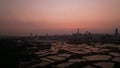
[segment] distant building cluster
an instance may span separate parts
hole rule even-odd
[[[72,42],[76,41],[82,43],[86,43],[93,42],[98,43],[96,42],[107,43],[119,43],[120,39],[120,36],[118,28],[117,27],[114,31],[114,34],[94,34],[88,31],[87,30],[84,34],[80,33],[79,28],[78,28],[76,33],[71,34],[67,35],[48,35],[48,32],[46,35],[42,36],[35,35],[31,34],[30,37],[32,41],[33,39],[40,42],[40,41],[43,42],[48,42],[46,41],[51,42],[55,41],[53,42],[58,41],[67,41],[65,42],[70,41],[74,41]]]

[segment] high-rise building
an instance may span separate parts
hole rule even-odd
[[[115,31],[115,36],[118,36],[118,28],[116,28]]]

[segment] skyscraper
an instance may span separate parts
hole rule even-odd
[[[115,31],[115,36],[118,36],[118,28],[116,28]]]

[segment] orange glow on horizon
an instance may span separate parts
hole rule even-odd
[[[107,0],[103,1],[99,0],[61,0],[38,0],[34,1],[32,0],[28,0],[24,1],[24,0],[17,1],[1,0],[0,3],[1,4],[0,9],[0,23],[1,21],[0,29],[0,33],[5,34],[9,33],[14,34],[21,34],[33,32],[40,34],[41,33],[47,33],[45,32],[52,33],[58,33],[59,30],[61,32],[59,33],[64,33],[68,32],[70,33],[74,32],[75,29],[80,28],[81,31],[85,31],[87,30],[95,32],[99,32],[106,33],[106,32],[110,33],[110,30],[115,29],[113,28],[119,27],[120,19],[120,7],[120,0]]]

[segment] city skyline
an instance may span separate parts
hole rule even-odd
[[[45,33],[54,34],[68,34],[75,33],[77,28],[79,28],[80,32],[84,33],[87,30],[93,33],[114,33],[114,29],[116,28],[120,29],[119,23],[120,23],[120,1],[118,0],[103,0],[105,1],[98,0],[94,1],[94,0],[56,0],[35,0],[37,1],[29,0],[25,0],[27,1],[21,0],[10,0],[12,1],[6,0],[1,0],[0,3],[1,4],[0,7],[0,35],[29,35],[30,33],[39,34],[47,34]]]

